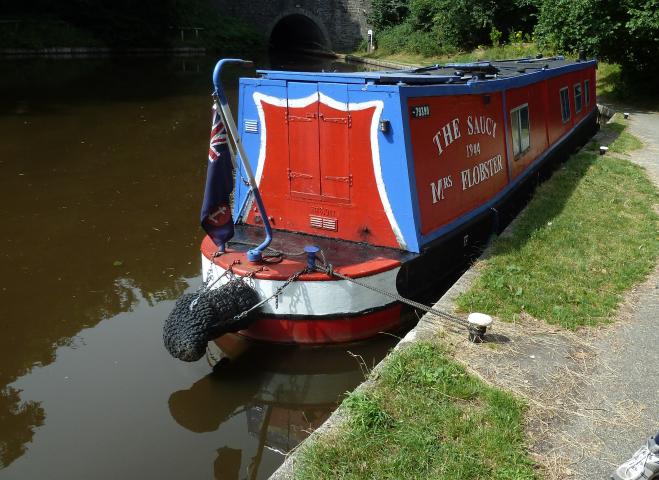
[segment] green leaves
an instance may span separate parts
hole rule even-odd
[[[535,33],[542,44],[565,53],[574,53],[581,51],[590,56],[621,64],[628,75],[640,75],[646,72],[658,73],[655,55],[659,49],[659,0],[642,0],[615,2],[604,0],[542,0]]]
[[[489,0],[372,0],[373,9],[370,18],[376,29],[376,34],[380,46],[392,52],[405,51],[429,56],[469,49],[482,44],[497,43],[503,40],[504,32],[521,32],[530,33],[534,25],[536,8],[531,0],[507,0],[496,2]]]
[[[369,20],[377,31],[397,25],[403,22],[409,13],[409,0],[372,0],[372,9],[369,16]]]

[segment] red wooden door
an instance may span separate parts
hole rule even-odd
[[[315,198],[321,194],[319,153],[318,100],[318,90],[316,84],[311,84],[288,82],[288,103],[287,116],[289,143],[289,164],[288,175],[291,195]],[[312,96],[312,102],[299,100],[307,99]]]
[[[350,169],[349,140],[349,130],[351,126],[351,119],[347,99],[348,95],[347,84],[320,84],[320,92],[333,100],[330,105],[319,103],[319,148],[321,183],[321,192],[323,199],[349,202],[352,183],[352,177]]]

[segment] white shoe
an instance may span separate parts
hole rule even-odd
[[[658,433],[656,437],[652,437],[648,439],[647,444],[638,449],[634,454],[632,458],[620,466],[611,477],[612,480],[659,480],[659,446],[656,439],[659,435]]]

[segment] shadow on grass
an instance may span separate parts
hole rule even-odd
[[[533,211],[540,214],[526,220],[525,225],[530,229],[527,235],[519,239],[518,247],[522,247],[533,235],[535,231],[546,226],[550,221],[561,213],[570,197],[590,168],[598,159],[600,145],[609,146],[616,143],[626,131],[627,127],[622,121],[609,121],[603,124],[597,134],[578,145],[580,149],[571,155],[564,154],[556,161],[545,169],[538,172],[536,183],[530,186],[529,194],[521,204],[517,205],[516,214],[504,225],[506,226],[517,218],[521,212],[525,208],[532,202],[536,195],[536,189],[553,178],[557,171],[565,172],[560,191],[561,195],[559,198],[552,197],[550,202],[545,202],[546,208]],[[579,155],[578,165],[574,169],[570,163],[569,175],[568,172],[568,162],[576,162]]]
[[[598,157],[594,152],[583,151],[561,162],[552,169],[548,171],[539,172],[539,181],[537,187],[541,187],[549,182],[555,181],[555,175],[562,174],[562,180],[559,188],[551,198],[538,197],[543,191],[534,190],[532,195],[522,207],[522,211],[512,220],[519,222],[515,230],[523,229],[524,235],[511,235],[505,233],[501,235],[507,239],[506,243],[499,242],[488,256],[504,255],[513,250],[519,250],[534,236],[535,232],[546,227],[553,219],[561,214],[572,194]],[[566,163],[571,162],[569,170]],[[525,212],[523,208],[533,209]],[[542,205],[537,204],[541,201]]]
[[[603,66],[603,72],[599,74],[597,79],[598,95],[598,101],[615,109],[623,109],[631,113],[646,113],[659,110],[659,93],[656,88],[656,79],[647,80],[643,79],[629,80],[625,78],[621,70],[612,65]]]
[[[465,311],[484,311],[506,320],[514,320],[521,312],[570,329],[588,325],[596,325],[608,321],[626,291],[641,280],[653,265],[659,249],[656,239],[656,216],[651,207],[656,200],[656,191],[640,168],[618,157],[608,155],[601,157],[593,152],[581,151],[570,158],[551,180],[541,187],[510,230],[497,239],[488,253],[480,276],[469,291],[458,299],[458,306]],[[625,138],[624,125],[608,124],[605,133],[612,140]]]
[[[511,339],[507,336],[501,334],[497,334],[487,333],[483,338],[484,343],[501,344],[507,344],[511,342]]]

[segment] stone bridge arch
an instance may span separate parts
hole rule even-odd
[[[217,8],[228,16],[241,19],[251,24],[266,35],[268,42],[277,32],[277,25],[287,27],[286,33],[292,41],[297,33],[299,41],[310,40],[315,41],[325,47],[338,51],[350,51],[359,46],[366,37],[368,26],[367,16],[370,10],[371,0],[254,0],[247,2],[239,0],[213,0]],[[314,31],[314,24],[318,29]]]
[[[330,33],[322,20],[312,13],[302,9],[296,9],[284,12],[273,19],[266,31],[266,38],[272,47],[285,47],[287,44],[292,45],[296,44],[301,47],[319,48],[332,51],[333,47]]]

